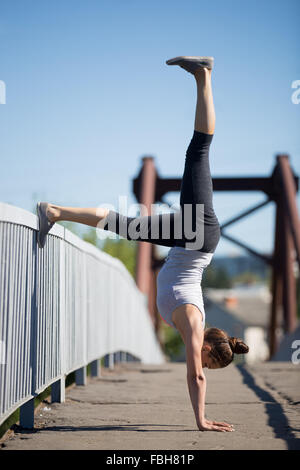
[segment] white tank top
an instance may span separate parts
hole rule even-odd
[[[167,324],[176,328],[172,320],[172,314],[175,309],[181,305],[186,304],[194,304],[202,314],[203,328],[205,327],[205,315],[201,284],[203,271],[210,263],[214,253],[205,253],[180,247],[172,247],[169,252],[164,264],[157,277],[157,306],[160,314]]]

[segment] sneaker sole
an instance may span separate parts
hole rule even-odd
[[[45,246],[47,233],[49,232],[54,224],[55,223],[50,223],[48,219],[42,209],[41,203],[37,203],[37,205],[36,209],[39,222],[39,226],[37,236],[37,242],[39,247],[42,248]]]
[[[167,66],[168,65],[178,65],[180,66],[185,65],[188,69],[191,68],[188,71],[194,72],[197,68],[204,68],[213,69],[214,59],[213,57],[183,56],[179,56],[174,58],[173,58],[166,61]]]

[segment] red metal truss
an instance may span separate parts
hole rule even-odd
[[[279,312],[282,308],[284,329],[286,333],[291,332],[295,329],[297,323],[296,278],[294,264],[296,260],[300,271],[300,223],[296,200],[296,194],[298,190],[299,179],[292,171],[287,155],[278,155],[275,167],[270,177],[235,177],[213,178],[213,191],[259,191],[264,193],[267,197],[264,201],[244,211],[221,225],[221,235],[225,238],[241,247],[253,255],[258,257],[268,264],[272,270],[272,297],[270,317],[269,337],[270,357],[274,354],[277,348],[276,333],[279,323]],[[276,220],[274,238],[274,247],[272,256],[260,252],[224,232],[227,227],[265,206],[272,201],[276,204]],[[146,207],[149,215],[151,204],[163,202],[163,198],[167,192],[180,191],[181,178],[163,178],[159,176],[155,166],[153,157],[144,157],[142,161],[142,167],[138,175],[133,181],[133,191],[138,202]],[[158,314],[155,301],[156,293],[156,276],[158,268],[161,264],[155,255],[155,246],[144,242],[138,242],[136,281],[139,288],[148,298],[148,303],[150,314],[157,329],[158,327]]]

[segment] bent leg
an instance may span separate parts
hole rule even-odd
[[[175,242],[181,236],[180,227],[177,231],[178,224],[175,214],[162,214],[149,216],[133,217],[129,217],[120,214],[114,211],[103,208],[81,208],[60,206],[52,204],[48,204],[47,211],[47,217],[51,222],[64,221],[70,221],[95,227],[115,233],[129,240],[142,241],[164,246],[170,247],[174,246]]]
[[[48,219],[52,222],[63,221],[70,221],[88,225],[93,227],[97,227],[98,223],[104,219],[108,214],[108,209],[100,208],[81,208],[60,206],[49,203],[47,209],[47,215]]]
[[[181,224],[177,221],[178,215],[173,213],[161,214],[147,216],[133,217],[129,217],[120,214],[114,211],[109,211],[108,215],[97,227],[116,233],[124,238],[128,240],[141,241],[147,242],[158,245],[170,247],[174,247],[176,240],[177,240],[182,238],[181,229]]]

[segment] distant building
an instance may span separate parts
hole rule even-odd
[[[259,276],[263,280],[267,278],[269,268],[264,261],[254,256],[240,255],[234,256],[215,256],[212,261],[210,266],[213,268],[223,268],[231,278],[237,276],[246,272],[250,272]]]
[[[241,338],[249,347],[249,353],[245,355],[236,356],[237,362],[253,363],[257,361],[262,361],[267,360],[269,355],[268,344],[268,329],[270,318],[270,305],[271,297],[268,288],[264,285],[255,284],[250,286],[241,286],[230,289],[216,289],[206,288],[204,291],[204,300],[206,315],[206,327],[214,326],[225,330],[229,335]]]

